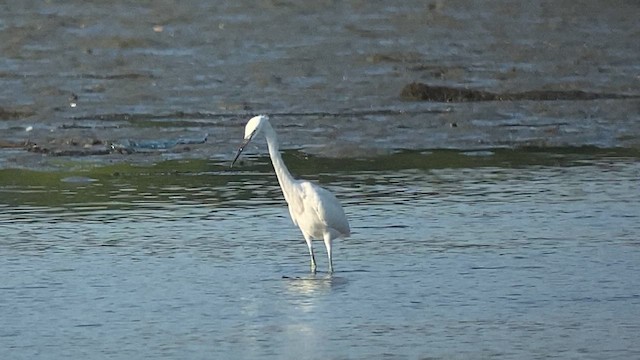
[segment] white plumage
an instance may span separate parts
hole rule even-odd
[[[340,202],[331,192],[317,185],[305,180],[297,180],[293,178],[284,164],[279,152],[279,147],[276,134],[268,120],[267,115],[259,115],[250,119],[245,128],[244,140],[233,161],[232,166],[239,157],[245,147],[261,130],[264,134],[267,141],[270,156],[281,188],[288,206],[290,215],[293,221],[300,229],[306,241],[311,259],[311,271],[315,272],[317,268],[313,250],[312,240],[316,239],[324,241],[328,256],[329,264],[329,271],[333,273],[332,254],[332,241],[337,238],[350,236],[350,227]]]

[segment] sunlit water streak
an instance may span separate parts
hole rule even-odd
[[[212,187],[152,186],[139,193],[135,186],[112,187],[108,184],[82,184],[57,190],[14,187],[3,192],[36,192],[69,198],[53,208],[26,203],[0,207],[0,266],[2,270],[0,346],[16,358],[207,358],[213,355],[226,358],[418,358],[422,357],[481,358],[491,357],[630,358],[639,357],[640,309],[640,219],[639,162],[621,159],[568,167],[528,166],[340,173],[328,186],[342,199],[353,229],[353,237],[335,243],[336,275],[310,275],[305,243],[290,220],[273,175],[267,174]],[[77,201],[84,191],[95,191],[100,186],[110,186],[104,201]],[[319,269],[327,268],[324,253],[319,246]]]

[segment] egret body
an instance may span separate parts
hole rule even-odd
[[[263,133],[267,141],[269,152],[278,181],[288,205],[290,215],[293,221],[300,229],[307,244],[311,260],[311,271],[315,273],[317,268],[314,255],[312,240],[316,239],[323,240],[327,251],[330,272],[333,272],[332,255],[332,241],[337,238],[350,236],[350,226],[340,203],[332,193],[321,187],[308,181],[294,179],[285,165],[279,152],[279,146],[276,134],[266,115],[259,115],[250,119],[245,128],[244,139],[231,165],[232,167],[246,146],[259,132]]]

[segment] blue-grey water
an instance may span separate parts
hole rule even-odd
[[[640,206],[640,163],[634,158],[606,157],[562,164],[417,168],[378,171],[356,170],[307,177],[318,179],[342,200],[353,230],[352,238],[335,242],[335,274],[329,276],[323,245],[318,243],[319,274],[310,275],[306,245],[290,220],[276,181],[267,166],[237,171],[170,174],[139,180],[124,175],[64,178],[50,185],[6,183],[0,189],[6,202],[0,210],[0,272],[1,348],[5,359],[258,358],[299,359],[537,358],[628,359],[640,357]]]

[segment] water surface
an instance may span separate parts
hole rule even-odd
[[[353,229],[352,238],[335,242],[335,275],[326,274],[327,263],[321,242],[317,244],[319,274],[310,275],[306,245],[290,219],[267,159],[249,157],[239,170],[227,171],[222,164],[207,162],[170,162],[151,167],[102,168],[76,173],[1,172],[0,250],[2,327],[0,345],[12,359],[83,358],[328,358],[594,358],[627,359],[639,356],[640,260],[639,163],[635,157],[601,154],[424,152],[399,154],[390,162],[330,161],[335,171],[304,169],[314,161],[286,154],[294,173],[322,182],[341,198]]]

